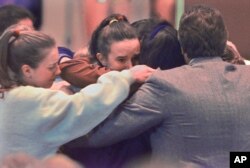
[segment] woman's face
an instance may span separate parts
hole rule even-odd
[[[25,77],[24,79],[26,83],[26,84],[37,87],[50,88],[53,83],[56,77],[56,76],[60,74],[60,70],[58,66],[58,52],[57,47],[53,47],[52,49],[49,49],[48,55],[39,63],[38,67],[34,69],[27,65],[22,65],[24,66],[22,67],[27,66],[27,69],[23,68],[23,72]]]
[[[127,39],[120,41],[113,42],[110,47],[110,52],[107,57],[107,58],[102,57],[101,59],[99,56],[99,60],[102,64],[102,65],[107,67],[111,69],[112,70],[116,70],[120,71],[126,69],[128,69],[132,67],[132,62],[133,58],[137,56],[140,52],[140,44],[138,39],[136,38],[134,39]]]

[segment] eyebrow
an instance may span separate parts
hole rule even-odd
[[[118,56],[115,58],[124,58],[129,57],[125,55],[123,56]]]
[[[56,60],[56,62],[49,64],[49,66],[53,66],[57,64],[58,62]]]

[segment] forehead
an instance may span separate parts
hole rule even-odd
[[[49,48],[44,51],[45,55],[46,54],[43,62],[47,63],[48,64],[52,64],[57,62],[58,60],[58,51],[57,47],[51,47],[53,48]]]
[[[119,56],[120,55],[124,55],[122,56],[133,54],[138,54],[140,51],[140,44],[138,39],[136,38],[134,39],[127,39],[120,41],[113,42],[110,47],[110,54]]]

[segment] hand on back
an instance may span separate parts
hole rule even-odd
[[[148,77],[154,72],[155,72],[155,69],[149,67],[145,65],[137,65],[131,68],[130,69],[130,70],[132,74],[132,75],[136,81],[137,82],[141,83],[145,82]]]

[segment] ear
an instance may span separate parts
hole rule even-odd
[[[100,53],[98,53],[97,52],[96,57],[98,60],[102,65],[103,66],[107,67],[105,66],[107,66],[107,62],[106,57],[102,56],[104,55]]]
[[[25,64],[23,66],[22,64],[21,70],[24,77],[24,78],[28,79],[26,78],[31,78],[32,76],[32,69],[29,65]]]

